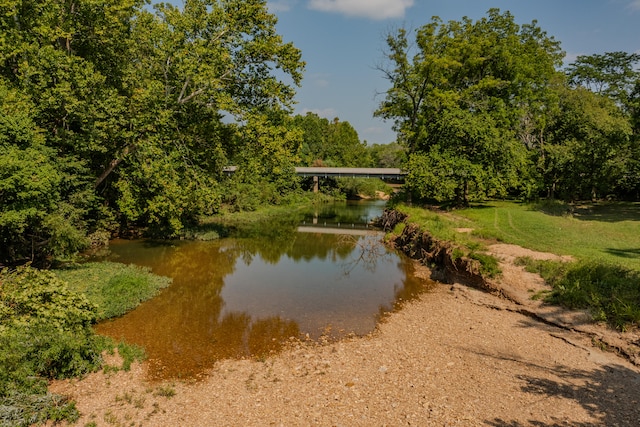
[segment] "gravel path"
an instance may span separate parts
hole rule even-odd
[[[529,300],[527,295],[545,285],[539,279],[510,264],[518,247],[499,245],[493,251],[502,258],[505,275],[500,283],[509,299],[492,295],[459,285],[440,285],[391,315],[369,336],[315,344],[292,341],[289,350],[265,360],[229,360],[218,363],[214,369],[198,381],[157,384],[145,382],[144,364],[134,366],[129,373],[93,374],[82,380],[58,382],[51,385],[51,391],[71,395],[84,417],[76,425],[121,426],[434,426],[456,425],[523,426],[636,426],[640,425],[640,369],[625,359],[591,344],[598,327],[584,323],[584,313],[570,313]],[[639,337],[630,333],[621,338],[631,342]],[[589,331],[580,331],[575,325],[584,325]],[[611,332],[599,326],[602,335]]]

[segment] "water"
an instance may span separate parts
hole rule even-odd
[[[360,202],[327,207],[306,213],[295,219],[295,224],[269,224],[261,231],[247,232],[252,237],[233,237],[210,242],[181,241],[177,242],[116,241],[111,244],[111,260],[147,266],[155,273],[173,278],[173,284],[158,296],[123,317],[97,325],[99,333],[143,346],[150,358],[150,377],[159,379],[196,377],[222,358],[259,357],[277,352],[289,337],[308,337],[315,339],[321,336],[336,338],[349,334],[363,335],[373,330],[381,315],[392,310],[398,301],[411,299],[425,288],[425,281],[414,278],[412,261],[380,245],[381,235],[370,229],[366,224],[381,213],[382,203]]]

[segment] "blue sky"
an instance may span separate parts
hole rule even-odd
[[[570,62],[578,55],[620,51],[640,53],[640,0],[270,0],[267,5],[279,18],[277,29],[286,42],[293,42],[302,52],[306,65],[305,78],[297,92],[295,112],[302,114],[311,111],[330,119],[337,117],[352,124],[361,139],[370,143],[387,143],[396,140],[391,127],[392,123],[373,118],[373,113],[383,96],[375,94],[384,92],[390,85],[376,68],[383,60],[385,34],[398,28],[416,29],[429,22],[434,14],[445,20],[460,20],[464,15],[475,20],[484,16],[489,9],[495,7],[503,11],[510,10],[518,24],[529,23],[535,19],[540,27],[560,42],[567,55],[564,62]],[[181,0],[173,0],[173,4],[182,4]]]

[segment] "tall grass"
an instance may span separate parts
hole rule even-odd
[[[581,261],[573,263],[565,263],[550,261],[535,261],[528,259],[523,261],[528,271],[539,273],[553,288],[552,292],[546,296],[546,300],[573,309],[589,309],[597,320],[604,321],[619,329],[624,330],[630,325],[640,325],[640,272],[628,269],[618,265]]]

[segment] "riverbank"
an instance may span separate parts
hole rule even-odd
[[[220,425],[241,426],[286,425],[496,425],[635,425],[640,415],[640,370],[627,360],[606,349],[605,345],[593,346],[594,336],[577,330],[584,324],[583,313],[570,312],[525,298],[519,303],[517,297],[545,285],[536,276],[513,264],[515,253],[523,249],[511,245],[491,248],[500,260],[503,276],[498,282],[505,293],[513,296],[508,299],[458,284],[448,285],[441,284],[387,317],[373,333],[336,342],[309,343],[292,340],[289,348],[282,353],[262,360],[228,360],[220,362],[198,382],[149,383],[146,379],[146,363],[134,365],[130,372],[94,373],[84,379],[52,383],[50,391],[68,395],[76,401],[82,417],[76,425]],[[542,311],[567,323],[558,327],[537,314]],[[610,329],[591,325],[597,333],[607,334]],[[529,251],[531,257],[548,257],[553,255]],[[421,267],[425,279],[432,273]]]

